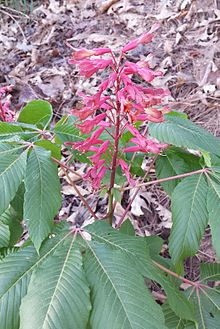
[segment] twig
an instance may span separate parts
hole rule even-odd
[[[153,264],[157,267],[161,269],[163,271],[180,280],[183,282],[188,284],[192,286],[198,287],[200,283],[199,281],[195,282],[189,280],[168,269],[162,265],[158,263],[155,261],[153,261]]]
[[[88,203],[79,190],[76,185],[71,179],[68,174],[67,170],[64,169],[64,171],[69,183],[75,190],[78,195],[85,206],[88,210],[95,220],[98,220],[98,218]]]
[[[27,42],[27,40],[23,31],[20,25],[17,21],[11,14],[4,10],[0,9],[0,13],[1,12],[4,14],[8,15],[17,25],[19,29],[20,30],[24,40]]]
[[[51,157],[54,162],[58,164],[63,168],[64,168],[77,176],[82,180],[83,180],[83,177],[75,171],[65,164],[57,159],[53,157]]]
[[[150,181],[145,183],[137,184],[136,187],[148,186],[149,185],[155,184],[172,180],[186,177],[191,176],[195,174],[205,173],[208,172],[208,168],[205,168],[201,169],[187,173],[174,176],[171,176],[166,178]],[[127,187],[123,189],[124,190],[122,191],[131,189],[134,187]]]
[[[0,5],[0,9],[5,10],[3,11],[8,11],[8,10],[19,14],[20,15],[21,15],[29,19],[31,18],[26,14],[22,12],[10,7],[6,7],[2,5]]]

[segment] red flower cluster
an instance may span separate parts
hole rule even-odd
[[[6,122],[10,122],[14,121],[14,113],[11,109],[10,111],[11,97],[10,93],[12,90],[13,86],[6,86],[0,88],[0,120]]]
[[[88,171],[85,177],[91,179],[94,188],[98,189],[107,170],[111,171],[111,184],[114,184],[115,172],[118,165],[126,176],[129,183],[133,185],[134,182],[130,175],[128,163],[126,163],[125,153],[128,152],[160,153],[166,145],[157,143],[141,133],[135,126],[136,122],[141,122],[144,124],[149,121],[156,122],[162,122],[164,113],[168,112],[169,108],[162,106],[162,98],[168,94],[167,90],[151,88],[134,83],[132,79],[133,75],[138,75],[149,84],[155,77],[163,75],[161,71],[153,71],[149,66],[149,60],[152,56],[147,56],[146,60],[135,63],[126,61],[125,53],[135,48],[141,44],[145,44],[151,41],[154,35],[153,32],[157,30],[159,25],[155,24],[149,32],[130,42],[123,47],[118,58],[109,48],[98,48],[90,50],[83,48],[79,49],[75,49],[68,63],[78,65],[81,76],[88,78],[100,70],[108,69],[109,73],[109,77],[99,85],[97,93],[91,96],[79,93],[83,100],[84,105],[81,110],[72,109],[72,114],[78,117],[81,122],[77,125],[83,135],[93,133],[84,142],[70,142],[65,144],[81,152],[95,152],[90,158],[94,166]],[[121,148],[120,139],[127,130],[134,136],[129,140],[129,144]],[[99,55],[111,56],[108,58],[90,58],[93,56],[101,56]]]

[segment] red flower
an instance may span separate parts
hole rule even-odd
[[[80,120],[84,120],[85,119],[94,113],[97,109],[104,108],[105,108],[105,102],[111,97],[107,96],[101,97],[101,91],[99,91],[99,92],[92,96],[88,96],[81,92],[77,92],[79,93],[77,94],[83,98],[83,102],[85,106],[85,107],[79,110],[77,109],[72,109],[71,112],[74,115],[80,118]]]
[[[84,179],[91,179],[92,181],[92,186],[95,190],[100,188],[101,182],[101,181],[105,174],[107,170],[107,168],[103,165],[105,162],[105,160],[101,160],[92,168],[90,168],[86,174],[85,176],[84,174]]]
[[[96,72],[101,69],[105,69],[105,68],[113,63],[111,59],[106,60],[106,59],[85,59],[78,62],[76,63],[79,65],[80,71],[80,75],[81,75],[87,78],[90,77]],[[75,62],[74,63],[75,65]]]
[[[15,112],[10,109],[11,101],[11,96],[9,93],[6,97],[6,94],[11,92],[13,88],[12,84],[11,86],[7,86],[0,88],[0,120],[7,122],[11,122],[14,121]]]
[[[90,149],[90,150],[95,152],[96,153],[92,156],[90,156],[91,161],[94,163],[98,163],[100,159],[100,158],[104,153],[105,155],[105,153],[109,146],[110,142],[111,141],[105,141],[100,147],[92,146]]]
[[[91,137],[87,138],[85,141],[75,142],[65,142],[66,147],[71,145],[73,149],[79,150],[80,151],[84,153],[85,152],[90,151],[92,146],[95,145],[104,143],[103,142],[103,141],[98,139],[98,138],[101,134],[105,128],[104,127],[100,127],[93,133]]]
[[[85,121],[81,124],[76,125],[79,127],[82,134],[89,134],[94,128],[97,125],[105,118],[106,118],[106,114],[105,113],[101,113],[103,114],[100,114],[96,116],[92,119],[89,119]]]
[[[85,48],[81,48],[79,49],[75,48],[73,53],[72,54],[72,59],[69,60],[70,65],[71,64],[75,64],[75,61],[81,60],[92,56],[97,56],[102,55],[108,53],[109,53],[112,51],[108,48],[95,48],[90,50]]]
[[[123,73],[127,75],[130,74],[139,74],[145,81],[150,82],[157,76],[161,76],[163,72],[157,71],[156,72],[150,69],[148,63],[144,61],[141,61],[136,64],[135,63],[127,62],[125,63],[125,67],[123,71]]]
[[[119,163],[121,167],[122,171],[124,171],[125,174],[130,185],[131,184],[133,186],[135,186],[135,182],[131,177],[129,170],[129,166],[128,165],[124,160],[121,159],[120,158]]]
[[[138,38],[133,40],[126,45],[122,48],[122,53],[124,53],[131,50],[135,48],[140,44],[145,44],[151,42],[154,36],[153,32],[154,32],[159,28],[160,24],[159,23],[155,23],[151,28],[149,32],[143,34]]]
[[[129,125],[126,126],[126,128],[137,138],[131,138],[130,142],[132,142],[137,145],[135,145],[124,149],[124,152],[135,152],[139,151],[140,152],[146,152],[144,153],[151,152],[157,154],[158,154],[162,151],[160,150],[168,146],[168,144],[160,144],[155,142],[151,140],[146,138],[145,136],[141,135],[137,129]]]

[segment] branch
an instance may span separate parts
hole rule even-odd
[[[195,174],[197,174],[209,172],[209,170],[208,168],[205,168],[201,169],[187,173],[181,174],[175,176],[171,176],[166,178],[150,181],[145,183],[137,184],[136,187],[148,186],[149,185],[155,184],[172,180],[186,177],[191,176]],[[135,187],[127,187],[123,189],[123,191],[126,190],[132,189]]]

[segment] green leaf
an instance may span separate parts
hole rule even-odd
[[[33,246],[29,246],[13,253],[8,254],[0,262],[0,314],[1,323],[0,325],[1,329],[19,329],[19,309],[21,300],[26,294],[31,275],[36,268],[50,255],[55,251],[57,247],[63,243],[63,242],[70,233],[63,232],[48,240],[41,249],[39,257]]]
[[[11,253],[13,253],[19,250],[19,247],[3,247],[5,248],[0,248],[0,260],[1,260],[5,257]]]
[[[23,218],[11,207],[9,207],[0,217],[0,221],[6,225],[8,226],[9,232],[9,240],[7,246],[13,247],[23,233],[23,229],[21,225],[21,222]]]
[[[36,126],[42,128],[46,127],[49,123],[51,121],[53,112],[52,110],[52,106],[47,101],[41,100],[34,100],[30,102],[21,110],[17,121],[20,122],[30,124],[36,124]]]
[[[120,227],[119,232],[120,230],[120,233],[126,234],[131,236],[135,236],[135,231],[133,226],[130,220],[128,219],[126,219],[122,224]]]
[[[160,308],[153,300],[144,283],[144,280],[134,267],[132,262],[126,254],[118,250],[113,250],[103,244],[88,243],[91,252],[87,252],[85,262],[85,269],[91,288],[91,297],[93,306],[90,319],[91,327],[95,329],[131,329],[135,329],[139,328],[148,329],[160,329],[165,328],[163,316]]]
[[[206,151],[202,150],[201,153],[203,157],[205,165],[208,167],[211,167],[212,165],[212,161],[210,153]]]
[[[82,257],[80,252],[75,245],[73,236],[70,243],[58,247],[55,252],[46,259],[33,273],[28,289],[27,295],[23,298],[21,306],[21,320],[20,329],[38,329],[61,328],[70,329],[74,328],[81,329],[85,329],[88,321],[90,310],[89,289],[82,266]]]
[[[16,145],[7,144],[3,142],[4,143],[0,143],[0,157],[5,157],[5,156],[7,157],[8,155],[20,153],[21,150],[25,148],[24,147],[23,145],[18,145],[14,146]]]
[[[144,170],[141,167],[143,163],[144,157],[145,159],[145,154],[137,154],[132,162],[131,161],[134,154],[135,153],[127,153],[126,155],[126,159],[127,157],[129,163],[131,163],[130,173],[133,175],[135,175],[143,177],[145,174]]]
[[[88,137],[86,136],[81,135],[79,128],[77,128],[75,124],[77,119],[78,118],[76,118],[72,116],[66,117],[68,116],[64,117],[55,125],[54,130],[55,134],[61,142],[62,143],[69,141],[73,142],[78,141],[82,141],[86,139]]]
[[[178,117],[185,119],[188,119],[188,117],[186,113],[176,111],[172,111],[168,113],[169,116],[173,116]]]
[[[179,287],[177,287],[173,279],[174,278],[168,277],[162,277],[157,279],[157,280],[161,285],[164,289],[167,296],[168,302],[171,308],[175,313],[178,316],[183,319],[194,321],[195,319],[195,311],[192,303],[190,303],[184,295],[183,292],[179,291]]]
[[[3,141],[18,141],[22,139],[27,140],[32,137],[40,133],[38,132],[23,131],[23,129],[17,125],[13,123],[4,122],[0,122],[0,140]]]
[[[219,281],[220,279],[220,264],[218,263],[201,263],[200,266],[200,276],[201,280],[206,282],[215,281]]]
[[[199,164],[200,158],[179,148],[173,147],[165,151],[163,155],[159,156],[156,161],[156,173],[158,178],[160,179],[169,177],[174,176],[185,173],[201,168]],[[161,183],[166,192],[171,195],[174,189],[178,184],[182,180],[178,179],[174,179],[169,181]]]
[[[22,182],[22,183],[19,187],[14,198],[10,203],[10,204],[13,208],[19,217],[23,220],[23,213],[24,199],[24,195],[25,191],[24,182]]]
[[[34,244],[38,251],[42,242],[47,236],[51,230],[54,217],[58,211],[61,205],[60,183],[59,181],[57,167],[50,158],[50,151],[47,151],[41,147],[35,146],[31,153],[27,163],[27,167],[26,176],[24,181],[25,185],[24,206],[24,218],[26,221],[28,228],[30,237]]]
[[[164,313],[165,319],[165,323],[169,329],[197,329],[194,323],[193,322],[184,320],[177,316],[170,307],[168,303],[166,302],[165,302],[162,307]]]
[[[7,247],[8,247],[10,239],[10,233],[9,226],[5,224],[1,221],[1,217],[0,219],[0,248]]]
[[[154,255],[158,255],[160,253],[164,242],[163,239],[158,236],[148,236],[146,237],[145,238],[146,242],[149,248],[149,250],[152,258]]]
[[[207,206],[209,215],[209,223],[211,228],[212,236],[212,243],[218,257],[220,258],[220,238],[219,240],[220,234],[220,175],[216,172],[215,174],[215,172],[211,175],[207,175],[208,179],[209,187],[207,202]]]
[[[186,148],[198,150],[203,150],[219,155],[220,153],[220,144],[219,139],[215,137],[204,129],[196,125],[190,121],[180,117],[172,116],[166,113],[165,117],[166,121],[161,123],[150,123],[149,128],[150,135],[154,137],[163,142]]]
[[[8,208],[10,201],[12,201],[15,196],[18,189],[21,183],[25,172],[26,166],[27,151],[20,154],[13,154],[6,156],[0,158],[0,196],[1,194],[0,203],[0,215]]]
[[[55,144],[48,140],[43,140],[35,142],[35,145],[39,146],[49,151],[51,151],[51,156],[59,160],[61,160],[61,148]]]
[[[121,203],[122,196],[122,192],[117,188],[112,188],[112,192],[114,200],[120,203]]]
[[[208,213],[206,205],[207,195],[207,184],[203,174],[198,174],[186,178],[176,187],[172,195],[172,201],[171,205],[172,209],[173,226],[171,232],[169,243],[169,250],[174,264],[178,265],[179,269],[181,268],[181,264],[185,257],[194,255],[199,247],[200,241],[203,235],[208,222]]]

